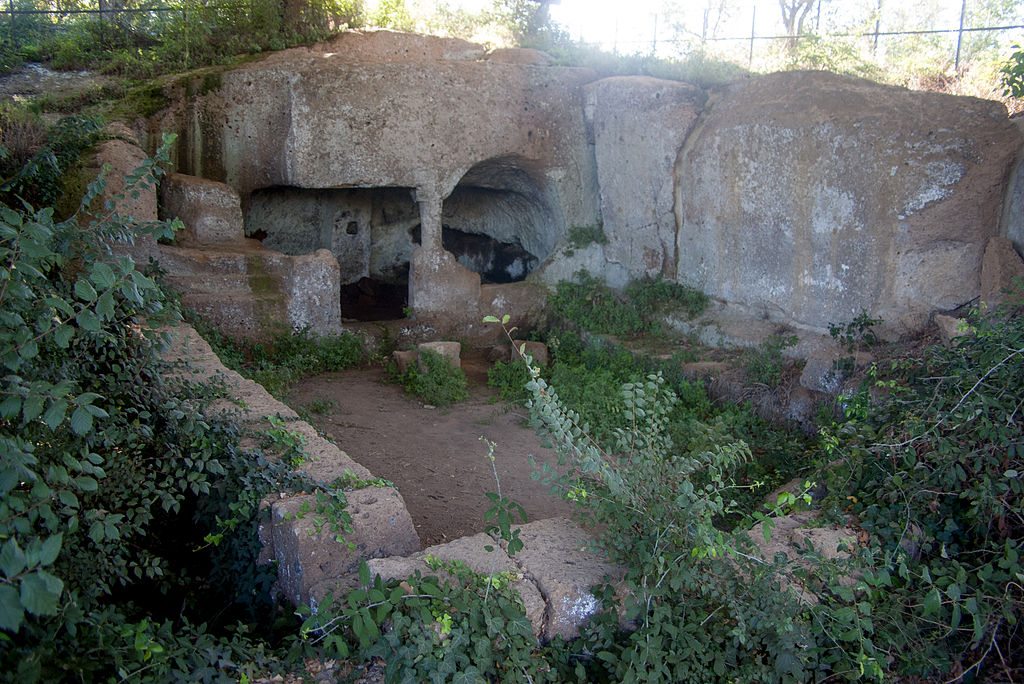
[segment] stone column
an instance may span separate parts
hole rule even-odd
[[[421,222],[421,246],[413,252],[410,263],[409,304],[418,315],[422,313],[451,315],[476,319],[480,293],[480,276],[459,264],[454,256],[443,249],[441,215],[443,198],[434,188],[416,188],[415,199],[419,207]]]
[[[443,199],[437,191],[431,189],[417,188],[415,192],[415,199],[419,208],[421,224],[421,246],[429,251],[442,250],[442,233],[441,216]]]

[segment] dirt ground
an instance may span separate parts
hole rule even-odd
[[[336,404],[325,414],[313,414],[313,424],[337,442],[338,446],[377,476],[394,482],[405,501],[425,548],[484,530],[484,514],[491,504],[485,493],[498,491],[483,438],[496,442],[495,461],[503,494],[524,506],[530,521],[571,514],[568,504],[548,494],[546,485],[530,479],[529,455],[534,454],[538,461],[555,459],[553,451],[541,447],[540,440],[531,429],[521,426],[526,410],[495,401],[496,393],[486,385],[487,360],[463,354],[463,367],[469,380],[470,398],[445,410],[424,407],[418,399],[405,393],[401,386],[384,384],[382,368],[352,370],[309,378],[295,385],[288,399],[293,407],[305,406],[316,399],[332,399]]]

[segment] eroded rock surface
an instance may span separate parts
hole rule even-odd
[[[886,320],[899,333],[921,328],[933,310],[951,310],[979,296],[981,257],[989,237],[996,234],[1002,197],[1021,136],[999,103],[930,93],[919,93],[825,73],[787,72],[747,79],[731,85],[715,100],[681,152],[677,163],[678,279],[760,314],[823,331],[827,323],[849,321],[863,309]]]
[[[950,312],[982,295],[982,257],[990,238],[1003,236],[1020,249],[1023,173],[1012,175],[1024,138],[998,102],[901,89],[822,72],[793,72],[750,76],[712,93],[687,84],[642,77],[599,78],[591,70],[556,67],[532,51],[487,52],[467,42],[392,32],[348,32],[325,44],[283,51],[224,73],[214,88],[175,86],[192,94],[152,121],[154,127],[180,130],[177,160],[182,170],[225,182],[239,192],[250,235],[291,254],[329,248],[338,260],[343,284],[373,280],[391,287],[408,287],[408,305],[419,315],[471,321],[494,311],[487,280],[527,278],[550,285],[584,267],[617,287],[638,276],[659,274],[702,289],[718,301],[713,314],[790,326],[804,335],[823,335],[830,323],[846,324],[863,311],[886,322],[881,331],[887,337],[920,331],[936,312]],[[571,227],[602,226],[608,244],[572,245],[567,239]],[[702,335],[716,326],[710,318],[698,325]]]

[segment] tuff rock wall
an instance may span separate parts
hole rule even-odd
[[[886,320],[892,335],[920,330],[935,311],[950,311],[981,296],[983,256],[991,239],[1007,236],[1020,251],[1022,173],[1013,174],[1024,138],[997,102],[904,90],[826,73],[794,72],[750,77],[713,91],[645,77],[600,78],[590,70],[552,66],[540,52],[517,50],[492,52],[467,42],[388,32],[349,32],[325,45],[283,51],[223,73],[213,84],[208,75],[178,82],[176,104],[150,121],[151,128],[179,131],[178,170],[226,183],[240,194],[243,212],[275,195],[292,198],[323,191],[311,222],[284,205],[261,212],[279,216],[276,241],[334,250],[345,280],[409,264],[409,302],[418,313],[474,317],[501,298],[489,285],[481,289],[479,267],[444,250],[443,228],[484,235],[533,258],[527,280],[552,283],[583,266],[618,286],[635,277],[658,274],[699,287],[732,312],[818,334],[865,311]],[[571,226],[602,225],[609,244],[571,247],[566,239]],[[389,213],[372,209],[382,202],[378,192],[406,207]],[[353,215],[366,218],[368,231],[352,233]]]

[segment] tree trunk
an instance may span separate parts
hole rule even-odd
[[[816,0],[779,0],[779,5],[782,12],[783,22],[787,36],[786,45],[790,53],[795,52],[798,44],[798,36],[801,35],[805,19],[814,5]]]

